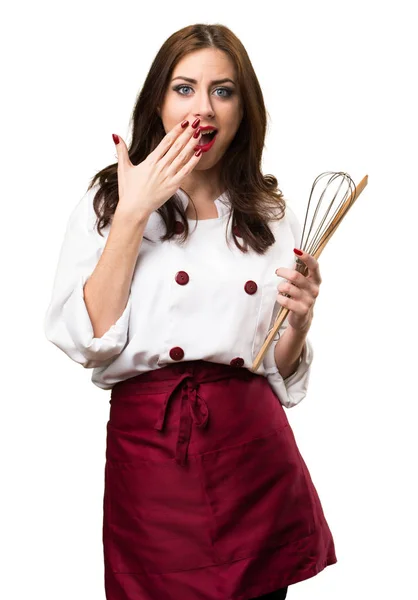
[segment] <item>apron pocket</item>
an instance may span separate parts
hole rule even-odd
[[[174,460],[160,461],[113,462],[107,459],[106,466],[104,532],[105,556],[111,570],[115,573],[161,573],[194,569],[214,564],[215,560],[208,531],[208,514],[196,465],[191,460],[187,468],[181,467]]]
[[[212,517],[211,531],[213,544],[221,560],[227,562],[243,558],[299,540],[314,533],[316,526],[313,509],[313,498],[310,478],[305,472],[291,427],[288,425],[282,429],[262,438],[254,439],[248,442],[195,456],[199,464],[206,498]]]

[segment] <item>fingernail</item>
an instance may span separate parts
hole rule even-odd
[[[300,256],[304,253],[303,252],[295,248],[294,249],[294,253],[295,253]]]
[[[181,127],[184,128],[188,126],[189,122],[190,121],[186,120],[181,123]]]
[[[198,118],[192,123],[192,127],[195,128],[199,125],[200,121],[200,118]]]
[[[119,139],[118,135],[114,134],[112,134],[113,140],[115,144],[118,144],[120,140]]]
[[[200,148],[199,150],[195,152],[195,156],[198,157],[202,154],[202,150]]]
[[[200,131],[200,128],[197,128],[193,135],[194,138],[197,139],[199,137],[201,129]]]

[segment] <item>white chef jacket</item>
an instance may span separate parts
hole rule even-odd
[[[189,238],[183,246],[179,242],[180,234],[165,243],[158,239],[166,231],[161,217],[155,210],[149,218],[144,234],[156,243],[143,239],[136,264],[126,307],[118,320],[99,338],[95,337],[84,299],[83,288],[95,268],[104,248],[111,224],[104,228],[102,238],[95,227],[96,215],[92,206],[99,183],[88,190],[70,214],[57,266],[51,299],[44,321],[46,338],[84,368],[92,368],[92,382],[100,388],[108,390],[121,380],[183,360],[188,361],[202,360],[229,365],[239,364],[250,369],[271,328],[280,307],[276,300],[278,284],[285,279],[274,274],[278,267],[296,268],[293,247],[298,247],[301,239],[301,227],[293,211],[287,203],[285,218],[269,223],[276,240],[263,256],[250,249],[245,255],[237,248],[232,238],[232,217],[228,227],[228,245],[226,239],[227,222],[231,206],[226,191],[214,201],[219,217],[197,221],[188,218],[190,230]],[[301,361],[296,372],[284,380],[279,372],[273,356],[277,335],[271,344],[257,373],[266,377],[281,404],[289,408],[299,403],[306,395],[313,356],[311,341],[306,338]],[[176,195],[186,210],[188,204],[188,196],[179,188]],[[278,332],[282,334],[288,324],[287,317]]]

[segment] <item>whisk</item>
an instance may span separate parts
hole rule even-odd
[[[356,187],[351,177],[347,173],[339,172],[324,172],[315,179],[311,190],[302,233],[302,237],[299,248],[310,254],[316,259],[318,259],[329,240],[355,201],[368,183],[368,175],[364,177]],[[276,320],[256,358],[251,369],[253,373],[257,371],[272,341],[289,312],[288,308],[281,305]],[[312,196],[316,185],[322,178],[330,176],[321,194],[305,240],[305,230],[309,215]],[[319,225],[311,235],[323,197],[331,196],[331,185],[340,182],[331,200],[326,198],[325,203],[328,207]],[[295,270],[306,276],[309,268],[297,257]],[[336,210],[331,210],[339,194],[343,196]],[[290,294],[283,293],[287,298]],[[331,217],[327,217],[331,211]]]

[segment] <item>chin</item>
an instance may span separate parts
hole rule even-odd
[[[213,154],[212,155],[210,151],[208,152],[202,153],[202,155],[199,162],[195,168],[199,168],[200,164],[205,169],[215,166],[222,158],[224,154],[225,153],[219,154]],[[203,159],[204,160],[204,164],[202,164]]]
[[[209,170],[213,168],[219,163],[219,159],[213,161],[209,160],[208,160],[204,162],[206,163],[202,164],[202,157],[199,162],[193,170],[193,171],[202,170]]]

